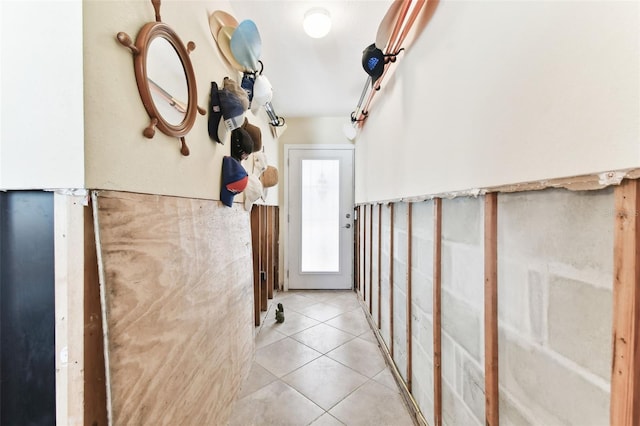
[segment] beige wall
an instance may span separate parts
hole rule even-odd
[[[639,167],[639,58],[638,29],[640,4],[636,2],[525,2],[457,1],[439,3],[429,24],[397,62],[391,79],[385,80],[370,109],[370,115],[356,141],[356,202],[386,200],[552,178]]]
[[[208,135],[208,115],[198,115],[193,128],[185,138],[191,154],[186,157],[179,154],[180,143],[177,139],[158,132],[152,140],[141,135],[149,120],[137,90],[131,53],[116,41],[115,35],[122,30],[134,38],[143,24],[154,20],[153,6],[148,1],[84,1],[85,115],[86,151],[86,187],[95,188],[209,199],[219,199],[222,157],[229,154],[229,142],[222,145],[213,142]],[[228,1],[215,2],[164,0],[161,7],[162,21],[174,29],[185,44],[192,40],[197,46],[190,56],[196,74],[199,107],[208,108],[211,80],[221,84],[225,75],[238,79],[240,74],[230,69],[222,59],[210,31],[208,20],[210,13],[219,9],[234,13]],[[250,121],[262,129],[263,144],[270,163],[277,166],[277,142],[271,135],[265,111],[261,111],[256,115],[246,112]],[[271,191],[268,204],[277,204],[275,192]],[[244,167],[250,168],[248,159]],[[240,21],[245,17],[235,16]]]

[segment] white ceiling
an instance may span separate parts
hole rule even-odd
[[[247,19],[253,20],[257,26],[262,40],[262,52],[261,59],[264,64],[264,74],[272,84],[274,92],[272,103],[276,113],[281,117],[344,116],[346,120],[356,107],[368,77],[361,65],[362,51],[375,40],[378,27],[393,0],[327,0],[323,1],[301,0],[232,0],[233,13],[238,22]],[[303,32],[302,23],[305,12],[314,7],[322,7],[328,10],[332,18],[332,28],[329,34],[321,39],[312,39]]]

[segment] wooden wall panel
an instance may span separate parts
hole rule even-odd
[[[260,247],[260,297],[261,303],[260,305],[261,311],[268,311],[268,279],[266,271],[266,267],[269,261],[267,239],[266,237],[268,224],[267,219],[267,206],[261,205],[256,205],[259,211],[260,219],[260,239],[259,243]]]
[[[84,227],[84,209],[81,198],[54,193],[55,241],[54,239],[55,253],[55,382],[56,406],[55,411],[56,423],[67,425],[84,424],[85,382],[83,371],[85,367],[84,310],[85,265],[84,252],[86,245]],[[5,421],[8,416],[5,412]]]
[[[138,424],[225,424],[240,387],[249,372],[253,354],[252,297],[251,269],[252,261],[249,216],[239,205],[229,208],[216,201],[106,191],[93,193],[103,306],[105,322],[105,338],[110,422],[115,425]]]
[[[274,281],[273,269],[274,255],[274,246],[273,242],[274,234],[274,210],[272,206],[266,206],[265,213],[267,226],[265,230],[266,236],[265,240],[267,248],[267,261],[265,266],[265,270],[267,278],[267,295],[268,299],[273,299]]]
[[[107,410],[104,350],[99,278],[94,226],[93,221],[92,206],[83,207],[84,213],[84,356],[84,424],[100,426],[107,424]]]
[[[277,290],[281,290],[280,281],[280,276],[279,272],[280,258],[279,254],[280,252],[279,242],[280,236],[280,210],[278,206],[274,206],[274,212],[275,216],[274,221],[274,258],[273,267],[274,281],[274,285]]]
[[[251,211],[250,215],[251,227],[252,255],[253,281],[254,325],[259,326],[261,322],[261,280],[260,267],[261,263],[260,250],[260,209],[254,206]]]

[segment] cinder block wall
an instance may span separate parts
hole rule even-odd
[[[443,424],[460,425],[484,424],[484,376],[483,372],[484,358],[483,314],[484,298],[483,198],[462,197],[442,201],[442,382]]]
[[[498,194],[498,305],[500,422],[504,425],[534,424],[603,425],[609,422],[612,307],[614,204],[613,189],[575,192],[561,189],[549,189],[540,191]],[[367,210],[366,223],[360,224],[361,242],[365,232],[368,243],[361,253],[367,265],[360,277],[361,297],[366,289],[365,307],[371,306],[371,317],[375,324],[380,316],[380,334],[410,392],[426,421],[434,425],[434,346],[433,331],[434,201],[411,202],[411,235],[408,234],[408,202],[359,207]],[[484,196],[442,199],[441,316],[442,422],[446,425],[481,425],[485,422],[484,275]],[[411,311],[408,317],[407,293],[408,237],[411,241]],[[411,340],[407,344],[407,317],[411,322]],[[407,354],[409,344],[412,354],[409,368]],[[393,340],[391,336],[391,314],[393,318]],[[382,298],[377,300],[379,284]]]
[[[498,196],[499,337],[501,417],[509,424],[552,424],[605,425],[609,423],[609,405],[611,358],[614,205],[613,189],[597,191],[575,192],[552,190]]]

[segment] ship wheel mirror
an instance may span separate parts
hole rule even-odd
[[[189,150],[186,144],[185,137],[194,124],[197,113],[205,115],[207,111],[197,106],[197,93],[195,76],[189,55],[196,47],[192,41],[185,46],[173,29],[160,20],[160,0],[152,0],[156,15],[156,22],[149,22],[142,27],[134,43],[129,35],[120,31],[116,37],[121,44],[129,49],[133,55],[135,76],[140,97],[150,119],[148,126],[143,131],[143,135],[148,138],[154,138],[156,128],[167,135],[179,138],[181,142],[180,152],[184,155],[189,155]]]

